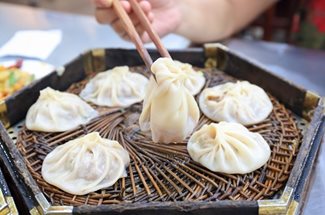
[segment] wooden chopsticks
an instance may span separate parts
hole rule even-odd
[[[124,9],[119,0],[113,0],[112,4],[115,11],[117,15],[122,22],[124,28],[130,38],[135,45],[141,57],[144,61],[149,71],[153,62],[153,61],[146,48],[145,48],[143,43],[130,18]],[[139,19],[141,24],[144,28],[148,34],[151,39],[157,47],[158,51],[162,57],[171,57],[169,53],[162,43],[157,33],[153,30],[149,21],[140,6],[137,0],[129,0],[130,4],[136,15]]]
[[[171,58],[171,57],[169,53],[162,43],[158,35],[153,29],[148,19],[141,8],[137,0],[129,0],[130,3],[133,10],[139,19],[141,24],[142,24],[149,36],[153,42],[156,46],[159,52],[162,57],[167,57]]]

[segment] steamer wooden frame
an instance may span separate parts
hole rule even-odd
[[[0,214],[3,215],[9,214],[13,215],[17,215],[18,213],[15,203],[12,196],[5,178],[2,171],[0,169]]]
[[[23,159],[3,126],[0,127],[1,134],[0,140],[2,144],[1,152],[4,165],[16,186],[16,191],[31,214],[87,214],[91,213],[130,214],[137,212],[144,214],[164,214],[170,212],[177,214],[196,213],[212,214],[216,213],[235,214],[294,214],[299,212],[301,206],[300,202],[305,197],[308,180],[325,128],[324,105],[324,100],[315,94],[300,88],[268,72],[263,68],[236,54],[219,44],[207,44],[204,49],[192,49],[181,51],[171,51],[172,57],[197,66],[215,67],[237,78],[245,79],[264,88],[299,116],[310,121],[293,168],[283,191],[273,199],[254,201],[233,201],[229,200],[212,202],[170,202],[141,204],[131,203],[103,206],[52,206],[40,190],[24,164]],[[16,124],[24,118],[28,109],[37,99],[39,90],[49,86],[62,90],[67,89],[72,83],[82,80],[88,73],[119,65],[125,65],[134,66],[143,64],[135,50],[111,49],[96,49],[85,53],[61,68],[20,91],[0,104],[0,117],[6,128]],[[149,51],[153,58],[157,58],[159,54],[155,51]]]

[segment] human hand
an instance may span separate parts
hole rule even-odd
[[[152,25],[153,29],[157,32],[160,37],[162,37],[168,34],[176,31],[181,22],[181,14],[179,5],[177,2],[180,0],[138,0],[141,8],[147,16]],[[95,0],[96,10],[95,16],[98,22],[102,24],[107,24],[111,25],[118,34],[123,38],[127,40],[130,40],[126,32],[123,28],[122,22],[120,21],[112,7],[112,0]],[[121,0],[121,4],[129,15],[141,38],[145,42],[149,42],[151,41],[148,35],[140,24],[139,20],[133,11],[129,2],[125,0]]]

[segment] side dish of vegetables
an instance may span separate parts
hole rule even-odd
[[[34,79],[34,75],[33,75],[21,70],[21,68],[23,61],[19,60],[13,65],[5,67],[0,65],[0,100],[1,100],[12,94],[27,85],[31,83]]]

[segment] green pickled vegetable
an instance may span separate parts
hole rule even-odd
[[[10,71],[9,78],[9,86],[12,87],[16,84],[17,80],[16,76],[14,71]]]

